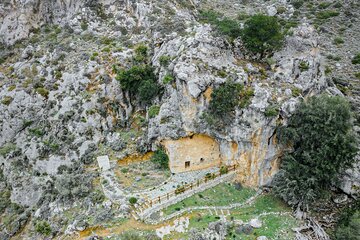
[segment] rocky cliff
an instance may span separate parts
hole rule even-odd
[[[197,19],[198,9],[214,7],[209,4],[196,1],[104,0],[9,1],[0,2],[0,39],[5,44],[0,53],[3,62],[0,66],[0,166],[0,191],[10,196],[2,199],[19,205],[22,210],[17,215],[18,225],[10,224],[0,235],[3,240],[17,232],[30,216],[49,218],[68,209],[74,202],[91,204],[93,211],[101,207],[94,202],[94,192],[99,186],[94,183],[98,176],[94,162],[94,156],[106,154],[117,160],[135,152],[142,153],[156,149],[162,144],[171,152],[166,143],[181,144],[182,139],[198,134],[212,138],[224,164],[237,163],[241,169],[238,177],[245,185],[258,186],[267,185],[278,169],[282,147],[277,144],[276,130],[279,125],[284,124],[300,99],[325,91],[335,94],[343,94],[326,79],[324,72],[325,67],[317,31],[308,23],[299,24],[291,29],[292,34],[287,35],[285,46],[270,59],[268,64],[259,64],[249,57],[238,38],[232,43],[218,34],[210,25],[201,23]],[[120,68],[130,66],[129,60],[134,54],[134,45],[143,44],[150,48],[151,63],[155,68],[159,83],[164,89],[163,94],[152,102],[152,106],[159,106],[159,113],[155,116],[148,116],[149,108],[129,99],[128,93],[122,90],[112,69],[114,65]],[[208,106],[212,90],[228,79],[242,84],[255,93],[245,108],[236,108],[234,120],[222,128],[211,127],[202,117]],[[286,20],[293,15],[294,8],[280,1],[273,3],[255,3],[251,6],[239,4],[234,7],[244,11],[257,10],[273,15],[278,5],[286,5],[285,12],[280,15]],[[266,116],[265,111],[276,105],[280,111],[273,116]],[[171,75],[174,80],[170,85],[163,82],[165,75]],[[161,64],[161,56],[169,56],[168,65]],[[53,221],[59,232],[65,224]],[[169,161],[175,161],[177,153]]]

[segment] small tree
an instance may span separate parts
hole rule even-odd
[[[354,163],[354,157],[357,151],[356,140],[352,132],[352,117],[349,104],[343,97],[334,97],[323,95],[312,97],[307,101],[300,104],[289,120],[288,126],[281,128],[278,135],[280,141],[285,144],[292,147],[292,151],[284,155],[280,172],[274,177],[274,189],[276,193],[291,205],[301,207],[306,210],[310,203],[323,196],[323,193],[329,189],[332,182],[336,182],[340,172]]]
[[[152,67],[148,65],[136,65],[127,70],[116,70],[117,74],[116,79],[120,82],[122,89],[127,90],[133,96],[138,96],[141,102],[147,104],[151,102],[151,100],[161,92],[161,87],[157,82],[157,78]]]
[[[160,150],[156,150],[151,158],[151,161],[156,164],[159,168],[164,169],[168,169],[169,167],[169,160],[168,156],[163,149],[158,149]]]
[[[253,16],[245,22],[244,28],[242,34],[242,38],[246,48],[250,51],[254,53],[260,53],[262,57],[267,53],[271,53],[276,50],[280,48],[283,44],[284,36],[281,31],[281,27],[276,17],[273,17],[259,14]]]

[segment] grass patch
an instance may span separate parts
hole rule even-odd
[[[172,82],[173,80],[174,82],[174,77],[172,75],[168,74],[164,77],[163,82],[164,84],[168,84]]]
[[[164,210],[164,214],[172,214],[172,213],[183,209],[188,207],[199,206],[226,206],[233,203],[239,203],[244,202],[248,199],[255,194],[255,190],[244,188],[238,191],[233,184],[224,183],[215,187],[194,195],[175,204],[170,206]]]
[[[8,106],[9,104],[10,106],[10,104],[13,100],[13,98],[9,96],[4,96],[2,100],[1,99],[1,103]]]
[[[242,207],[229,210],[231,215],[226,217],[230,222],[231,219],[238,220],[242,220],[243,222],[247,222],[255,218],[259,218],[262,222],[262,227],[257,229],[253,229],[252,233],[248,235],[236,233],[236,227],[232,227],[231,226],[225,239],[235,239],[250,240],[257,239],[258,236],[266,236],[270,239],[285,240],[290,239],[294,239],[294,234],[291,229],[299,225],[298,221],[290,215],[291,211],[291,208],[278,198],[270,194],[267,195],[262,195],[257,198],[254,203]],[[208,210],[194,211],[189,217],[190,219],[189,229],[194,228],[202,231],[208,227],[209,223],[219,221],[219,216],[209,214]],[[175,233],[166,236],[165,239],[181,239],[179,238],[188,239],[188,233]],[[212,198],[226,198],[220,194],[222,193],[216,193],[218,194]],[[268,215],[261,216],[262,213],[268,213]],[[204,196],[208,190],[203,192]],[[244,189],[238,192],[246,190]],[[281,215],[278,213],[284,213]]]
[[[11,152],[16,150],[16,145],[11,143],[8,143],[6,144],[0,148],[0,154],[1,156],[5,156]]]
[[[160,106],[154,105],[150,107],[148,111],[148,114],[149,118],[153,118],[157,116],[159,114],[160,110]]]

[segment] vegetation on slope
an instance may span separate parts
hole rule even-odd
[[[297,206],[306,210],[312,202],[322,197],[326,191],[328,191],[332,183],[336,182],[340,172],[354,163],[354,157],[357,151],[356,144],[356,140],[352,132],[352,116],[349,103],[342,97],[334,96],[321,95],[316,97],[312,97],[306,101],[302,102],[289,120],[288,126],[281,128],[278,135],[280,140],[286,145],[291,146],[292,151],[284,155],[281,170],[275,177],[274,182],[274,189],[276,193],[288,203],[293,206]]]

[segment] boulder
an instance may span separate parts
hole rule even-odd
[[[261,228],[262,226],[262,222],[258,219],[252,219],[251,221],[250,219],[249,225],[254,228]]]

